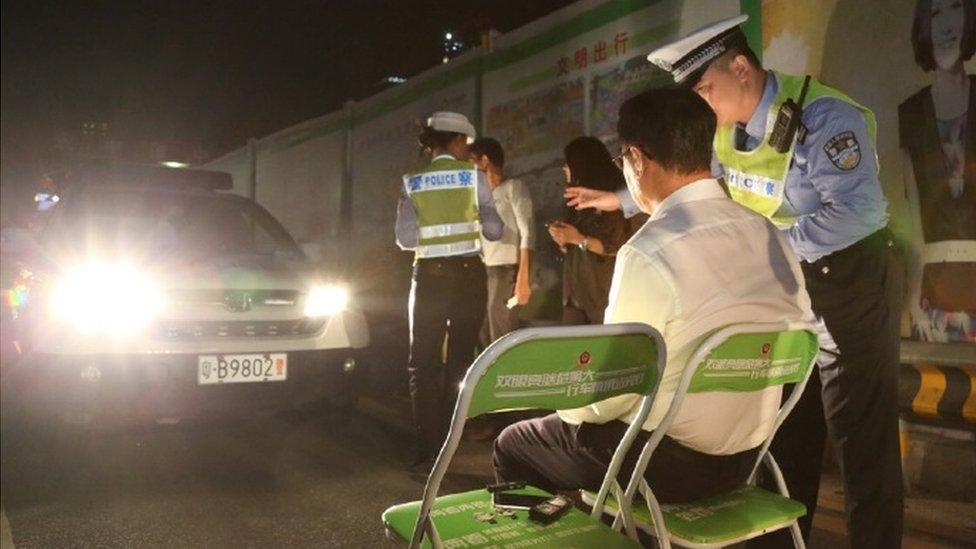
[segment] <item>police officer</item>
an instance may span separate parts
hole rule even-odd
[[[486,270],[480,256],[481,235],[492,242],[502,237],[503,225],[494,205],[492,194],[484,173],[477,170],[474,164],[459,159],[467,158],[467,146],[475,137],[474,127],[463,114],[436,111],[427,121],[418,139],[423,153],[431,157],[431,163],[420,172],[404,175],[401,198],[398,205],[396,227],[397,242],[401,249],[415,251],[415,257],[410,298],[410,329],[409,384],[417,437],[417,450],[412,465],[419,470],[428,468],[446,434],[461,379],[474,357],[474,351],[486,308]],[[447,364],[441,359],[445,336],[448,342]]]
[[[901,281],[887,224],[887,203],[879,182],[875,144],[876,124],[873,113],[841,92],[812,79],[763,70],[739,26],[748,18],[743,15],[718,22],[651,53],[647,59],[671,73],[676,83],[698,92],[716,112],[719,125],[714,141],[713,173],[724,178],[731,198],[767,217],[785,231],[801,263],[814,311],[822,319],[820,377],[813,376],[801,400],[775,438],[771,451],[783,469],[791,495],[804,502],[809,512],[801,524],[807,536],[817,502],[825,422],[844,476],[848,534],[853,547],[900,547],[902,527],[902,482],[897,427],[897,374],[899,354],[898,322]],[[609,209],[621,206],[628,215],[637,210],[627,193],[614,195],[578,188],[566,191],[571,206]],[[754,543],[787,543],[788,535],[777,540],[761,538]]]

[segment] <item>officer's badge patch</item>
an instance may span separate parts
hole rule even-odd
[[[467,171],[462,171],[459,175],[459,181],[463,184],[469,184],[471,181],[471,172]]]
[[[838,168],[842,170],[852,170],[858,166],[861,158],[860,146],[853,132],[851,131],[844,131],[829,139],[823,148],[833,164]]]
[[[420,189],[422,182],[422,176],[418,175],[410,178],[408,183],[411,191],[416,191]]]

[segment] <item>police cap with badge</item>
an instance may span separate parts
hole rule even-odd
[[[432,114],[427,120],[427,126],[437,131],[452,132],[462,134],[467,136],[467,143],[472,144],[476,137],[476,132],[474,127],[465,115],[459,113],[447,111],[439,111]]]
[[[670,72],[675,82],[680,85],[690,87],[694,86],[711,63],[733,47],[748,48],[746,38],[740,25],[748,20],[748,16],[743,14],[722,20],[702,28],[676,41],[655,49],[646,57],[649,61],[664,70]]]
[[[748,15],[742,14],[719,21],[702,28],[676,41],[657,48],[646,57],[649,61],[664,70],[670,72],[676,84],[690,88],[696,85],[712,62],[730,50],[749,50],[746,37],[742,30],[741,25],[748,20]],[[797,101],[789,100],[784,103],[777,114],[776,125],[769,139],[770,145],[780,152],[784,152],[788,150],[796,133],[800,128],[802,108],[809,82],[808,75]]]

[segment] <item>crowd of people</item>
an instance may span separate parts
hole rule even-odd
[[[663,333],[668,361],[654,405],[642,429],[644,441],[659,424],[694,348],[713,331],[733,323],[788,321],[817,325],[821,347],[818,366],[798,404],[773,440],[772,451],[783,470],[789,490],[809,511],[800,524],[807,537],[816,505],[825,440],[829,436],[844,478],[849,538],[855,547],[899,547],[902,524],[902,487],[897,428],[898,302],[901,292],[875,153],[876,125],[872,112],[841,92],[818,81],[764,69],[740,30],[746,15],[716,23],[650,53],[647,59],[673,75],[675,87],[643,91],[621,105],[617,130],[621,147],[615,158],[597,137],[579,136],[564,147],[568,216],[546,224],[550,238],[563,254],[563,322],[567,324],[643,322]],[[530,264],[536,240],[530,195],[522,182],[505,177],[505,154],[497,140],[480,138],[464,115],[440,111],[429,117],[419,142],[432,161],[424,170],[404,176],[396,227],[397,243],[416,254],[410,298],[410,387],[418,436],[417,467],[427,468],[444,439],[460,381],[478,345],[495,339],[518,327],[513,309],[531,298]],[[745,395],[719,394],[686,402],[644,474],[661,503],[685,502],[726,491],[745,481],[784,394],[778,387]],[[494,440],[494,470],[499,481],[518,480],[555,492],[597,487],[638,402],[627,396],[510,424]],[[748,542],[752,546],[793,544],[783,530]],[[649,217],[633,232],[627,219],[639,214]],[[628,459],[632,465],[643,445],[635,443]]]

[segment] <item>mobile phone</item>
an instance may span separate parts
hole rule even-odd
[[[532,507],[529,512],[529,516],[530,520],[543,524],[550,524],[560,517],[572,507],[572,501],[561,495],[557,495]]]
[[[560,517],[573,506],[573,502],[565,496],[561,495],[556,495],[529,509],[529,519],[542,524],[548,524],[554,521]]]
[[[494,505],[498,507],[504,507],[525,509],[529,509],[547,501],[550,497],[535,495],[500,491],[492,493],[492,500]]]
[[[491,493],[508,490],[514,490],[524,488],[526,485],[526,483],[522,481],[511,481],[509,482],[502,482],[498,483],[490,484],[486,486],[486,490]]]

